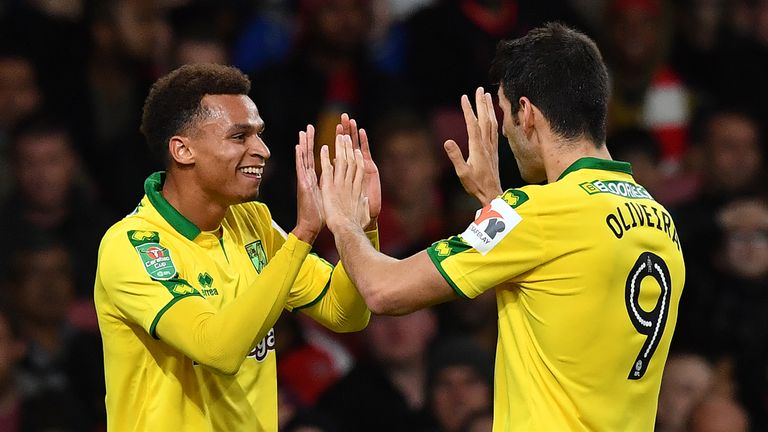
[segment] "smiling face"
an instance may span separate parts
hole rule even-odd
[[[190,128],[188,137],[181,137],[190,153],[189,163],[180,169],[192,169],[198,186],[211,199],[225,205],[232,205],[254,200],[258,195],[264,166],[270,155],[270,151],[260,136],[265,126],[253,101],[246,95],[205,95],[200,103],[206,113]]]

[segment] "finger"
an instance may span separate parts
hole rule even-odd
[[[311,124],[307,125],[306,137],[306,141],[307,145],[306,150],[307,165],[310,170],[314,171],[315,169],[314,146],[315,132],[314,128]]]
[[[334,168],[330,160],[329,154],[329,150],[327,145],[323,145],[320,152],[321,168],[321,187],[323,191],[327,191],[331,188],[333,184],[334,172]]]
[[[473,146],[477,144],[477,140],[481,138],[477,117],[475,115],[468,97],[466,95],[462,95],[461,104],[465,120],[468,135],[470,150],[470,155]]]
[[[295,161],[296,167],[297,183],[300,190],[307,182],[306,180],[306,176],[305,165],[303,159],[303,150],[301,145],[295,145]]]
[[[488,109],[488,113],[490,121],[491,129],[491,136],[490,134],[491,141],[495,148],[499,147],[498,146],[498,134],[499,136],[498,127],[498,122],[492,96],[490,93],[486,93],[486,105]]]
[[[345,180],[347,168],[347,162],[345,152],[345,146],[344,144],[346,135],[338,135],[336,138],[335,145],[334,174],[334,182],[337,186],[341,186]]]
[[[341,124],[343,129],[343,133],[346,134],[350,134],[350,119],[348,114],[346,113],[342,113],[341,116]]]
[[[350,186],[353,184],[354,178],[356,171],[355,156],[352,147],[352,141],[350,135],[344,135],[344,144],[346,160],[347,164],[345,178],[345,184]]]
[[[360,139],[360,147],[365,161],[366,160],[372,160],[367,132],[362,127],[359,131]]]
[[[355,167],[354,179],[352,191],[353,196],[357,197],[362,195],[363,186],[365,177],[364,160],[360,149],[354,149]]]
[[[478,123],[480,132],[480,136],[483,143],[487,142],[488,136],[488,123],[489,121],[484,89],[481,87],[477,87],[475,94],[475,105],[477,112]]]
[[[352,142],[352,148],[355,149],[359,149],[360,147],[358,130],[357,125],[357,123],[355,119],[351,118],[350,121],[350,135]]]
[[[460,177],[467,170],[468,166],[465,160],[457,143],[453,140],[447,140],[444,144],[444,148],[448,156],[451,161],[456,172]]]

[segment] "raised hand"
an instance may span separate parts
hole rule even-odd
[[[444,147],[465,190],[479,200],[483,206],[487,204],[502,192],[500,184],[498,154],[498,125],[490,93],[485,93],[481,86],[476,91],[475,97],[477,112],[476,117],[467,95],[462,95],[461,102],[468,134],[468,146],[469,154],[467,160],[463,158],[461,151],[454,140],[448,140],[444,143]]]
[[[370,150],[369,142],[366,131],[361,128],[358,132],[357,122],[346,113],[341,115],[341,121],[336,128],[336,135],[349,135],[352,141],[352,148],[361,150],[363,159],[365,176],[363,185],[364,193],[368,200],[370,221],[369,226],[364,227],[366,230],[374,228],[381,210],[382,203],[381,186],[380,178],[378,169],[372,158]]]
[[[294,234],[300,239],[308,243],[312,243],[324,225],[324,220],[322,201],[315,169],[314,154],[314,137],[315,133],[313,125],[307,125],[307,131],[299,131],[299,143],[295,146],[297,183],[297,222]]]
[[[340,227],[353,224],[362,228],[370,224],[370,211],[367,198],[364,194],[363,187],[365,176],[364,160],[361,150],[353,148],[352,140],[350,135],[336,135],[334,164],[331,164],[328,146],[322,146],[320,155],[322,169],[321,180],[322,197],[324,212],[329,229],[334,233]]]

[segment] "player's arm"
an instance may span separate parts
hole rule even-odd
[[[264,337],[277,319],[301,266],[310,250],[310,245],[291,235],[258,277],[253,286],[218,311],[183,278],[188,274],[194,274],[194,270],[176,266],[173,262],[174,250],[166,250],[166,256],[171,258],[165,264],[174,274],[169,278],[161,278],[148,272],[133,248],[139,249],[130,240],[131,232],[118,232],[107,236],[100,247],[98,275],[111,301],[126,319],[141,326],[153,337],[163,341],[196,362],[226,374],[235,374],[253,346]],[[162,249],[159,237],[156,246]]]
[[[360,331],[366,327],[370,318],[370,310],[349,276],[341,262],[334,266],[321,258],[314,255],[309,255],[299,275],[295,289],[314,293],[321,292],[309,302],[295,307],[292,311],[300,311],[334,332],[347,332]],[[378,251],[378,230],[365,232],[367,241]]]
[[[473,111],[469,99],[465,94],[461,99],[461,104],[465,119],[468,136],[468,159],[464,160],[461,151],[455,141],[449,139],[445,142],[444,147],[465,190],[479,200],[482,206],[486,206],[503,191],[500,185],[498,151],[498,127],[491,95],[479,87],[475,94],[477,117]]]
[[[389,315],[403,315],[425,307],[455,299],[456,295],[445,279],[433,264],[426,252],[422,251],[412,256],[402,260],[395,259],[377,251],[370,243],[361,229],[353,224],[337,224],[332,229],[341,259],[350,278],[373,313]]]
[[[364,169],[362,154],[358,149],[353,150],[350,139],[344,141],[337,135],[335,164],[331,166],[328,149],[325,145],[321,151],[323,204],[328,225],[334,234],[338,250],[347,272],[371,310],[381,314],[404,314],[420,308],[454,298],[453,291],[431,262],[425,251],[404,260],[397,260],[380,253],[371,245],[362,228],[361,218],[368,209],[360,206],[362,194],[361,185]]]
[[[335,267],[318,257],[310,255],[301,272],[295,288],[300,292],[305,290],[311,293],[316,293],[321,290],[319,295],[313,295],[311,301],[301,303],[292,310],[300,310],[333,331],[340,332],[358,331],[366,327],[370,316],[370,312],[341,262]],[[351,141],[353,150],[359,149],[362,156],[364,174],[361,187],[368,202],[368,211],[369,221],[366,228],[366,237],[377,251],[379,247],[377,226],[376,222],[381,209],[381,189],[378,169],[372,157],[366,131],[358,128],[357,121],[344,112],[336,129],[336,136],[348,135]],[[300,143],[305,140],[309,153],[313,155],[314,133],[309,127],[306,136],[300,136]],[[310,168],[314,172],[313,161],[309,161]],[[289,301],[289,307],[293,306],[294,302]],[[309,274],[315,277],[302,277]],[[301,283],[309,279],[309,283]]]
[[[274,325],[283,309],[290,290],[310,249],[310,245],[300,240],[295,235],[290,235],[285,243],[257,277],[253,285],[234,300],[219,310],[215,310],[210,303],[201,297],[194,296],[179,302],[168,309],[157,322],[156,336],[197,362],[225,374],[235,374],[250,351],[267,333]]]

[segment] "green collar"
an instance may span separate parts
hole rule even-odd
[[[595,169],[600,170],[620,172],[632,175],[632,169],[630,164],[626,162],[602,159],[591,157],[584,157],[575,161],[574,163],[564,170],[557,180],[564,178],[569,173],[582,169]]]
[[[144,189],[149,201],[162,217],[178,232],[188,239],[193,240],[201,233],[200,229],[180,213],[160,194],[167,174],[163,171],[159,171],[152,174],[145,180]]]

